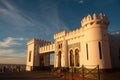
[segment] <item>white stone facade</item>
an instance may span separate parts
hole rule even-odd
[[[63,31],[54,35],[54,43],[52,43],[49,41],[48,41],[33,39],[29,41],[28,41],[27,45],[28,47],[26,69],[28,71],[32,70],[33,67],[38,66],[49,66],[50,64],[50,57],[49,53],[54,53],[54,67],[72,67],[70,66],[78,67],[82,65],[99,65],[100,67],[100,69],[111,69],[112,67],[110,53],[109,41],[108,36],[107,30],[109,23],[109,22],[106,16],[102,14],[99,15],[93,14],[93,16],[89,15],[88,16],[83,18],[81,22],[81,25],[80,29],[73,30],[72,32]],[[42,55],[42,59],[41,57]],[[89,68],[91,68],[90,66]]]

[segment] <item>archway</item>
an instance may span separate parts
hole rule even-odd
[[[61,67],[61,51],[59,51],[58,54],[58,67]]]
[[[74,59],[73,50],[70,50],[70,66],[74,66]]]
[[[75,66],[79,66],[79,50],[77,49],[75,49]]]

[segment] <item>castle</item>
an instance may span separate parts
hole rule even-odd
[[[83,18],[81,22],[81,26],[80,29],[73,30],[72,32],[63,31],[54,35],[54,42],[46,41],[45,40],[33,39],[28,41],[27,44],[28,49],[27,50],[27,57],[26,70],[29,71],[36,69],[34,68],[45,66],[49,66],[50,64],[50,53],[54,53],[54,67],[72,67],[70,66],[78,67],[82,65],[99,65],[100,69],[111,69],[112,67],[112,60],[110,60],[115,58],[111,58],[109,39],[109,36],[107,32],[108,27],[109,23],[108,18],[103,14],[98,14],[100,15],[93,14],[93,16],[89,15],[88,16]],[[120,63],[119,64],[120,66]]]

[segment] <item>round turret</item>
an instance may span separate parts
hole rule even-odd
[[[89,65],[98,65],[96,64],[100,65],[100,68],[107,68],[105,69],[111,68],[110,53],[108,38],[107,27],[108,29],[109,22],[107,18],[104,14],[98,14],[100,15],[93,14],[93,16],[89,15],[88,16],[83,18],[81,22],[82,27],[84,32],[84,39],[85,43],[84,43],[86,47],[85,46],[86,53],[86,57],[87,55],[86,61],[85,63]]]

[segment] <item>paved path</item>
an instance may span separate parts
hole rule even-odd
[[[7,72],[5,73],[0,73],[0,80],[69,80],[67,79],[66,79],[62,77],[58,76],[54,76],[52,73],[48,72]],[[117,72],[103,73],[101,76],[101,80],[120,80],[120,71],[115,71]],[[73,79],[76,80],[80,80],[80,78],[78,79]]]
[[[9,72],[7,73],[0,73],[0,80],[64,80],[62,78],[58,77],[55,76],[48,72],[12,72],[14,73]]]

